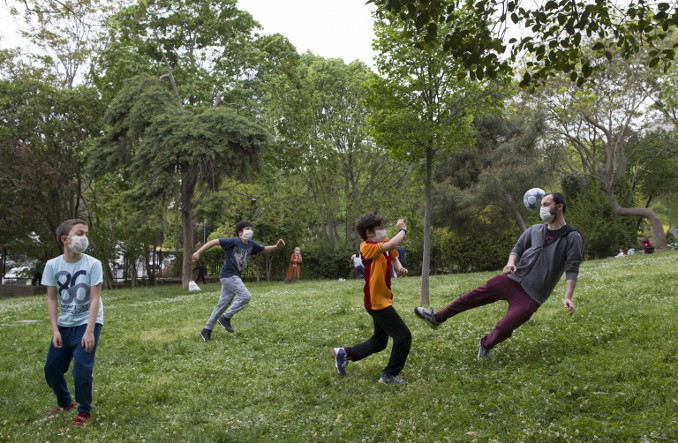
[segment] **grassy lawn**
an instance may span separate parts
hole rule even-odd
[[[434,331],[414,316],[412,309],[418,305],[420,279],[412,276],[394,281],[395,307],[413,332],[413,346],[403,375],[406,385],[384,386],[376,383],[391,349],[349,366],[346,378],[336,375],[330,348],[353,345],[369,337],[373,326],[363,307],[360,281],[301,281],[293,286],[280,283],[247,283],[254,298],[248,307],[233,319],[234,335],[216,327],[208,344],[197,335],[218,300],[219,285],[207,284],[200,293],[188,293],[173,287],[104,291],[105,320],[95,366],[93,419],[83,428],[67,430],[75,412],[45,420],[44,414],[55,407],[55,398],[44,380],[42,369],[51,335],[44,296],[0,299],[0,441],[42,442],[51,441],[196,441],[203,442],[326,441],[527,441],[676,441],[678,437],[676,339],[678,328],[678,252],[584,262],[575,294],[576,314],[570,318],[562,307],[563,281],[542,308],[508,340],[493,350],[490,361],[476,361],[477,341],[502,317],[506,304],[500,303],[463,313]],[[493,273],[431,277],[431,305],[440,309],[458,295],[485,282]]]

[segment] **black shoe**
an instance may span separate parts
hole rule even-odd
[[[207,342],[211,340],[211,332],[213,332],[209,329],[203,328],[199,333],[199,334],[204,341]]]
[[[482,338],[481,340],[478,349],[477,360],[486,360],[490,358],[490,349],[484,347],[482,343]]]
[[[440,326],[440,322],[436,321],[435,316],[435,310],[421,307],[415,307],[414,310],[415,315],[427,323],[431,328],[435,329]]]
[[[230,319],[223,316],[216,321],[218,322],[225,330],[231,333],[235,332],[230,323]]]

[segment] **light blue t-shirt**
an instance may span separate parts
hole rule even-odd
[[[56,287],[58,300],[60,305],[60,316],[58,320],[58,325],[64,327],[72,327],[87,324],[89,315],[90,303],[90,288],[103,283],[102,262],[84,253],[82,258],[77,263],[69,263],[64,260],[63,255],[47,261],[41,280],[41,285]],[[103,325],[103,302],[100,300],[96,323]]]

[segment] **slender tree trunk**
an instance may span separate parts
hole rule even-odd
[[[425,201],[423,227],[423,243],[422,274],[420,304],[426,306],[430,304],[429,297],[429,283],[430,261],[430,231],[431,209],[431,188],[432,176],[433,148],[429,146],[426,151],[425,195]]]
[[[327,234],[328,244],[331,249],[333,249],[335,245],[334,229],[333,216],[332,210],[329,207],[327,210]]]
[[[521,232],[526,231],[527,227],[523,218],[519,210],[515,207],[513,199],[507,191],[504,195],[504,199],[509,205],[513,214],[515,220]]]
[[[186,168],[189,170],[182,173],[181,193],[182,201],[181,215],[182,213],[183,237],[184,241],[183,248],[182,279],[182,285],[183,289],[188,289],[189,283],[192,279],[193,273],[193,263],[192,258],[194,242],[193,221],[193,209],[192,205],[195,188],[195,179],[189,166]]]
[[[657,250],[667,250],[666,236],[663,228],[663,224],[652,210],[647,208],[623,208],[618,202],[611,188],[607,187],[606,191],[610,202],[616,215],[623,216],[640,216],[648,219],[650,223],[654,238],[654,245]]]
[[[6,259],[7,251],[5,247],[3,245],[2,250],[2,271],[0,274],[0,284],[2,284],[5,275],[6,269]]]

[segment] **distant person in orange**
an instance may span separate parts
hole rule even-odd
[[[300,253],[300,248],[296,247],[293,254],[290,257],[289,264],[286,275],[286,283],[294,283],[300,279],[300,264],[304,261]]]

